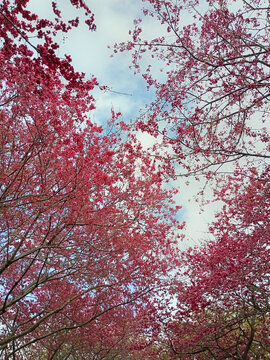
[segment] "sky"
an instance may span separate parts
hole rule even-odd
[[[59,55],[70,54],[76,71],[84,72],[89,79],[94,75],[101,86],[106,85],[112,90],[105,92],[96,89],[93,95],[96,101],[96,110],[91,114],[92,120],[100,124],[110,119],[111,109],[121,112],[125,121],[134,120],[138,115],[153,98],[154,94],[146,90],[146,84],[140,76],[136,76],[130,68],[131,58],[130,53],[119,53],[112,57],[113,53],[112,47],[115,43],[129,40],[128,32],[133,26],[133,19],[140,17],[142,2],[139,0],[87,0],[87,4],[95,15],[95,23],[97,27],[96,32],[90,32],[83,22],[79,28],[73,30],[64,37],[57,39],[60,46]],[[183,207],[181,215],[182,219],[186,221],[186,239],[183,247],[198,245],[202,239],[208,240],[207,224],[214,219],[214,213],[220,208],[217,203],[205,206],[201,214],[199,204],[193,199],[200,190],[200,184],[195,181],[190,181],[190,185],[186,186],[186,179],[179,179],[172,184],[180,189],[176,199],[177,204]],[[43,17],[50,17],[52,13],[50,2],[43,0],[31,0],[31,10]],[[148,17],[144,27],[144,37],[156,37],[161,35],[163,30],[160,26]],[[60,0],[59,4],[64,17],[72,18],[81,14],[70,6],[68,1]],[[139,138],[146,147],[153,144],[153,138],[146,134],[140,134]],[[210,188],[206,196],[211,198]]]

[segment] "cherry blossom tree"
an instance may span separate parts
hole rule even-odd
[[[149,87],[155,89],[156,97],[145,113],[135,123],[136,128],[162,138],[162,145],[155,145],[151,153],[174,164],[180,164],[181,174],[192,175],[204,174],[211,176],[218,171],[228,171],[224,164],[235,164],[235,168],[242,169],[250,162],[257,162],[257,166],[262,166],[269,157],[269,128],[266,120],[269,115],[268,103],[269,94],[269,5],[267,1],[208,0],[204,2],[193,0],[176,1],[172,0],[145,0],[144,17],[134,21],[134,29],[130,31],[131,40],[127,43],[116,44],[115,51],[132,51],[134,72],[142,72]],[[144,39],[144,22],[145,16],[160,24],[160,34],[153,34],[154,38],[149,40],[149,34]],[[159,75],[156,70],[158,65],[163,73]]]
[[[0,197],[0,265],[1,279],[0,292],[1,304],[0,308],[1,324],[0,337],[1,357],[6,359],[26,356],[29,351],[51,342],[45,353],[51,357],[59,351],[75,351],[77,336],[84,334],[83,344],[92,344],[92,352],[97,351],[98,347],[114,348],[121,337],[121,314],[139,311],[142,303],[147,304],[150,295],[161,290],[170,268],[176,265],[174,228],[178,227],[174,217],[177,210],[172,201],[173,192],[163,191],[160,172],[148,156],[134,157],[140,147],[132,137],[123,143],[117,125],[119,114],[112,113],[110,125],[116,129],[107,134],[103,128],[92,122],[90,115],[95,103],[90,91],[98,84],[95,78],[88,80],[73,69],[69,55],[62,59],[55,54],[58,47],[55,38],[58,32],[66,32],[78,25],[79,18],[64,22],[56,3],[51,2],[55,20],[42,19],[27,9],[28,1],[12,1],[4,0],[0,6],[1,60],[0,115],[1,126],[0,177],[1,188]],[[70,1],[74,7],[84,9],[86,22],[92,31],[95,27],[93,15],[84,1]],[[92,331],[102,331],[107,336],[104,347],[98,335],[96,341],[91,335]],[[116,322],[114,335],[112,328]]]
[[[150,150],[151,155],[171,166],[176,175],[195,176],[198,180],[200,174],[211,180],[218,176],[218,183],[214,191],[215,199],[223,202],[224,206],[209,229],[215,239],[184,253],[181,257],[182,266],[178,281],[171,288],[172,295],[178,298],[176,314],[164,320],[160,338],[160,354],[166,349],[164,357],[180,359],[228,359],[265,359],[269,357],[269,345],[267,335],[269,327],[269,148],[269,126],[267,122],[269,93],[269,4],[265,1],[202,1],[144,0],[144,16],[134,22],[134,29],[130,31],[131,41],[115,45],[115,51],[131,51],[133,58],[132,66],[135,72],[141,72],[149,87],[155,90],[155,99],[145,112],[134,123],[134,128],[147,132],[160,140]],[[145,36],[145,16],[160,24],[160,33],[151,38]],[[162,70],[161,75],[156,72],[157,65]]]
[[[182,254],[182,262],[184,269],[181,274],[182,280],[172,290],[178,299],[177,310],[173,321],[166,322],[165,333],[168,351],[171,358],[196,359],[212,358],[217,359],[231,358],[236,359],[267,359],[269,355],[269,319],[270,311],[269,296],[270,286],[269,281],[270,269],[269,262],[270,258],[269,217],[270,211],[269,204],[269,168],[257,179],[251,177],[245,188],[240,191],[235,188],[236,183],[231,179],[230,185],[227,189],[227,194],[222,194],[225,204],[222,211],[218,214],[216,222],[212,224],[210,230],[215,236],[215,240],[206,243],[197,248],[191,248]]]

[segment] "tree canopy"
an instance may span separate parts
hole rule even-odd
[[[60,3],[49,1],[55,19],[46,19],[32,12],[28,0],[3,0],[0,6],[1,66],[0,77],[0,356],[4,359],[150,359],[268,359],[270,354],[269,329],[270,230],[269,141],[269,4],[265,1],[208,0],[204,3],[194,0],[142,0],[142,18],[134,21],[134,29],[130,29],[131,41],[115,44],[115,51],[131,51],[134,71],[141,72],[149,88],[155,89],[155,97],[145,112],[129,125],[120,120],[121,114],[112,111],[111,119],[98,126],[90,116],[95,106],[93,91],[99,84],[95,77],[88,79],[73,68],[71,56],[59,57],[58,33],[67,33],[83,21],[90,31],[96,31],[94,15],[84,0],[69,0],[76,13],[80,8],[84,15],[65,20]],[[179,244],[184,235],[184,222],[178,220],[181,204],[175,204],[174,195],[180,190],[176,187],[171,189],[166,182],[179,176],[193,177],[211,182],[215,200],[222,202],[222,207],[209,227],[213,240],[205,240],[200,246],[181,249]],[[144,40],[144,19],[150,16],[166,35]],[[138,131],[145,132],[160,140],[146,150],[138,139]],[[160,77],[152,69],[153,61],[157,61],[165,76]]]

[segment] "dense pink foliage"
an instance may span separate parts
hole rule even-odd
[[[204,3],[196,0],[144,0],[143,18],[135,20],[130,42],[116,45],[115,51],[132,51],[134,72],[142,71],[148,87],[155,90],[156,97],[145,113],[130,126],[120,121],[121,114],[113,111],[109,131],[91,121],[91,112],[96,106],[91,92],[98,84],[97,78],[88,79],[73,68],[69,54],[63,59],[58,56],[57,33],[67,33],[83,19],[90,30],[95,30],[94,16],[84,0],[69,0],[75,11],[82,10],[84,15],[64,22],[62,15],[63,9],[50,0],[54,20],[43,19],[29,11],[29,0],[3,0],[0,6],[1,65],[0,103],[0,356],[4,359],[122,359],[136,360],[201,359],[269,359],[269,338],[270,212],[268,108],[269,90],[269,8],[266,1],[209,0]],[[176,221],[178,208],[172,199],[177,190],[167,190],[163,180],[173,175],[194,176],[204,175],[206,180],[219,179],[214,190],[214,198],[224,204],[209,228],[212,238],[195,248],[178,251],[178,244],[183,226]],[[164,35],[144,41],[144,21],[147,17],[159,23]],[[159,138],[160,142],[146,151],[137,140],[138,129]],[[152,69],[157,61],[165,75],[160,77]],[[147,67],[140,63],[147,55]],[[129,130],[124,141],[121,132]]]
[[[97,83],[96,79],[85,80],[84,75],[75,72],[68,56],[63,60],[56,55],[57,44],[53,43],[57,31],[67,31],[73,26],[77,26],[77,22],[64,23],[55,3],[51,3],[56,17],[54,21],[39,18],[26,9],[27,1],[4,1],[0,7],[2,47],[0,53],[1,63],[0,116],[1,122],[0,181],[1,185],[0,208],[0,241],[1,245],[0,262],[1,281],[0,290],[1,332],[0,336],[1,356],[7,358],[23,354],[44,346],[39,356],[47,349],[49,355],[56,351],[78,350],[75,339],[80,339],[82,353],[90,354],[100,343],[105,350],[117,344],[125,334],[124,316],[132,319],[146,301],[147,294],[157,292],[162,286],[162,278],[178,260],[174,255],[174,230],[177,226],[172,198],[173,192],[163,191],[160,174],[152,160],[142,155],[139,162],[132,154],[140,149],[133,139],[122,142],[117,128],[109,135],[90,120],[89,113],[94,107],[94,100],[90,92]],[[83,1],[71,1],[74,6],[84,8],[90,27],[94,27],[92,14]],[[38,45],[32,46],[30,34],[37,34],[40,40]],[[118,114],[112,114],[111,127],[117,120]],[[67,344],[60,344],[64,337]],[[93,336],[93,332],[97,333],[96,341]]]

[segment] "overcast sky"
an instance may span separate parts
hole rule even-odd
[[[117,42],[121,42],[129,39],[128,31],[133,27],[133,19],[139,17],[142,3],[140,0],[88,0],[87,3],[95,15],[95,22],[98,29],[94,32],[89,32],[83,21],[80,27],[67,34],[66,38],[59,38],[60,48],[60,55],[66,53],[71,55],[75,69],[81,72],[85,72],[89,79],[93,74],[101,85],[109,86],[113,92],[107,92],[95,91],[96,109],[92,116],[95,122],[102,123],[109,119],[111,108],[122,113],[124,120],[135,119],[146,103],[150,103],[154,93],[147,92],[145,83],[140,76],[134,76],[133,71],[129,69],[131,58],[129,53],[121,53],[111,57],[113,51],[107,47],[112,46]],[[207,230],[207,223],[213,220],[217,205],[211,205],[205,208],[203,213],[199,214],[199,207],[193,197],[199,190],[199,183],[193,182],[187,187],[184,179],[175,182],[175,186],[180,186],[180,193],[177,197],[178,204],[183,206],[183,215],[187,225],[187,246],[197,244],[201,238],[208,239]],[[45,0],[31,0],[31,9],[42,17],[51,17],[50,3]],[[145,36],[153,37],[160,36],[163,31],[159,25],[149,18],[145,24]],[[66,4],[61,8],[63,16],[70,18],[78,16],[78,12],[70,6],[68,1],[61,1]],[[151,145],[152,141],[151,136],[143,135],[141,139],[145,145]]]

